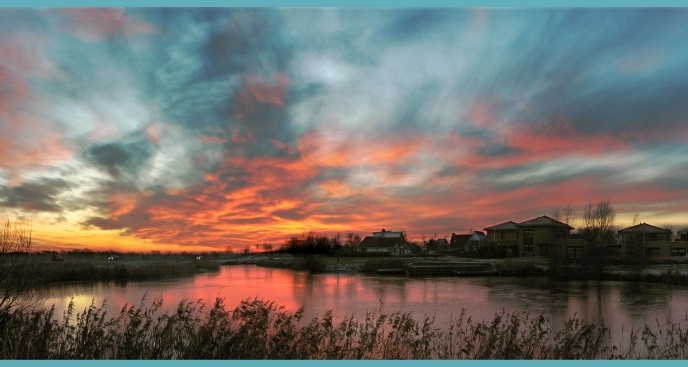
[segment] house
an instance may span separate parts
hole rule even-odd
[[[583,255],[584,245],[583,241],[572,241],[570,237],[570,232],[574,229],[570,225],[556,220],[550,217],[544,215],[516,224],[519,230],[518,234],[519,252],[526,256],[530,255],[549,256],[554,255],[575,258]]]
[[[687,228],[677,231],[677,241],[688,242],[688,228]]]
[[[431,252],[443,252],[448,250],[449,248],[449,242],[444,238],[440,238],[442,239],[433,239],[429,240],[427,246],[427,250]]]
[[[520,222],[509,221],[484,228],[487,234],[487,240],[497,247],[502,247],[507,255],[536,256],[556,256],[581,257],[585,248],[583,240],[572,240],[570,231],[574,228],[567,224],[556,220],[543,214],[543,216]]]
[[[460,234],[452,233],[450,240],[449,247],[450,251],[462,253],[466,252],[465,251],[465,246],[472,234]]]
[[[640,224],[618,230],[618,243],[625,251],[626,255],[633,256],[643,255],[648,256],[659,256],[663,257],[674,256],[685,256],[687,251],[688,244],[684,241],[673,241],[672,236],[672,230],[665,229],[645,223]]]
[[[518,224],[512,221],[508,221],[503,223],[484,228],[488,241],[494,245],[503,248],[508,256],[519,255],[519,229]]]
[[[487,238],[483,232],[479,231],[474,231],[473,233],[467,234],[460,234],[452,233],[449,245],[450,250],[461,253],[468,253],[477,251],[486,244]]]
[[[411,253],[409,246],[402,232],[387,231],[383,228],[381,232],[373,232],[373,236],[366,236],[358,247],[358,251],[362,253],[398,256],[410,255]]]

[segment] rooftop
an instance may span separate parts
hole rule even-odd
[[[658,227],[645,223],[640,223],[640,224],[622,229],[617,232],[636,233],[671,233],[671,230],[665,229]]]
[[[539,217],[516,224],[520,227],[562,227],[567,228],[571,230],[574,228],[569,225],[556,220],[550,217],[544,215]]]
[[[503,223],[488,227],[484,228],[485,231],[496,231],[498,230],[502,231],[509,230],[518,230],[518,228],[517,223],[516,223],[512,221],[508,221]]]
[[[373,237],[378,238],[384,237],[385,238],[403,238],[403,233],[400,231],[386,231],[385,229],[381,229],[383,230],[379,232],[373,232]]]

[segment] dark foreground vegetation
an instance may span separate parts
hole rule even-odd
[[[51,310],[17,310],[2,312],[0,316],[0,358],[5,359],[644,359],[688,359],[688,332],[670,319],[653,331],[650,327],[631,331],[621,346],[612,345],[607,329],[573,318],[561,325],[554,325],[542,316],[532,316],[526,313],[499,313],[490,321],[475,321],[462,312],[448,325],[438,327],[430,317],[418,322],[407,313],[380,314],[371,312],[359,321],[352,314],[336,322],[331,311],[311,320],[302,320],[303,311],[289,312],[269,301],[246,300],[233,310],[227,310],[221,298],[210,305],[200,302],[182,301],[174,313],[162,313],[162,299],[156,299],[150,305],[124,306],[118,315],[110,318],[103,307],[93,305],[83,312],[75,315],[72,305],[61,318]]]

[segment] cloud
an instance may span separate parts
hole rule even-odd
[[[124,143],[111,143],[92,145],[85,153],[85,157],[98,166],[106,170],[113,178],[120,179],[127,179],[127,176],[137,175],[138,171],[143,165],[152,155],[151,148],[147,140],[140,140]]]
[[[416,234],[448,233],[481,228],[496,221],[528,219],[571,201],[575,206],[610,197],[626,210],[676,202],[684,185],[686,122],[684,69],[688,56],[684,41],[686,10],[634,9],[143,9],[80,9],[1,11],[0,59],[0,175],[5,206],[62,215],[61,224],[114,232],[159,244],[241,246],[282,240],[305,231],[342,232],[400,228]]]
[[[26,182],[16,186],[8,186],[0,185],[0,205],[9,208],[19,208],[30,211],[55,212],[62,212],[63,208],[59,205],[57,196],[63,191],[70,188],[72,184],[62,179],[53,179],[43,178],[32,182]]]
[[[126,9],[104,8],[70,8],[68,9],[60,9],[59,12],[63,17],[62,27],[77,37],[85,41],[92,42],[100,41],[117,35],[130,36],[138,34],[146,34],[153,33],[155,30],[153,26],[146,22],[135,18],[128,15]]]

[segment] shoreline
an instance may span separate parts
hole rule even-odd
[[[654,259],[645,263],[636,264],[617,261],[562,262],[543,257],[529,257],[494,259],[461,258],[452,256],[432,257],[355,257],[317,256],[305,257],[288,255],[247,255],[246,257],[222,261],[221,264],[226,266],[252,264],[257,266],[302,271],[308,271],[312,273],[338,273],[392,276],[421,277],[454,276],[475,276],[546,277],[557,280],[566,281],[585,280],[643,282],[661,283],[679,285],[688,285],[688,259]],[[485,264],[491,266],[495,271],[468,271],[464,273],[447,271],[448,266],[465,266],[469,264]],[[305,258],[317,258],[321,265],[312,271],[305,262]],[[422,263],[428,263],[426,271],[408,271],[417,263],[416,269],[421,268]]]

